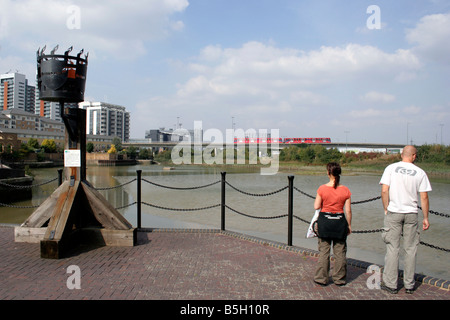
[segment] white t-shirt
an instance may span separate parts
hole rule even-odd
[[[426,174],[422,169],[411,163],[401,161],[390,165],[386,168],[380,180],[380,184],[384,184],[389,186],[389,204],[387,210],[398,213],[418,213],[418,193],[432,191],[431,185]]]

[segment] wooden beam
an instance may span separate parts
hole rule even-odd
[[[89,185],[86,181],[82,181],[81,185],[88,202],[95,217],[102,225],[105,229],[122,230],[127,230],[132,228],[132,226],[123,216],[123,215],[108,202],[104,198],[100,193]]]
[[[81,242],[86,243],[96,244],[110,246],[126,246],[130,247],[136,245],[137,235],[137,230],[134,228],[126,230],[116,230],[101,228],[84,228],[79,231],[81,239]]]
[[[21,226],[22,227],[39,228],[43,226],[52,216],[54,210],[53,210],[59,198],[63,193],[67,193],[69,188],[69,182],[65,181],[51,195],[35,210]]]
[[[15,238],[15,242],[37,243],[44,239],[45,234],[47,229],[46,227],[41,228],[25,227],[15,227],[14,232]]]
[[[41,249],[41,258],[59,259],[63,256],[64,246],[64,241],[69,239],[70,235],[69,233],[71,230],[70,216],[73,211],[73,208],[79,185],[79,181],[75,181],[74,186],[69,188],[66,192],[61,193],[54,208],[53,213],[44,236],[44,239],[40,241]],[[63,237],[67,238],[63,239]]]

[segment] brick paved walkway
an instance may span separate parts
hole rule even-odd
[[[411,295],[406,294],[403,287],[396,296],[377,289],[368,289],[366,282],[371,275],[366,273],[365,268],[348,265],[348,284],[342,288],[331,283],[325,287],[318,286],[312,280],[317,258],[293,246],[294,251],[288,251],[285,246],[266,241],[257,241],[252,238],[229,232],[183,232],[179,231],[139,232],[137,247],[112,247],[82,248],[65,259],[51,260],[40,258],[39,244],[18,243],[14,242],[13,227],[0,227],[0,300],[48,299],[53,300],[106,300],[110,299],[133,300],[297,300],[450,300],[450,291],[418,280],[416,292]],[[72,273],[67,272],[70,265],[77,265],[81,271],[80,283],[81,289],[69,289],[66,283],[74,284]]]

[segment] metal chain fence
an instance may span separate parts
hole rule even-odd
[[[140,209],[141,204],[158,209],[179,212],[183,211],[188,212],[206,210],[221,207],[223,216],[225,208],[237,214],[250,218],[268,220],[289,217],[289,214],[285,214],[270,216],[255,216],[241,212],[227,205],[224,200],[225,185],[238,192],[248,196],[257,197],[265,197],[274,195],[291,188],[290,192],[294,190],[311,199],[315,199],[315,196],[309,194],[301,190],[294,186],[289,185],[273,191],[265,193],[252,193],[244,191],[234,186],[225,180],[225,173],[222,173],[222,180],[215,181],[201,186],[181,187],[168,186],[156,183],[141,177],[141,173],[138,169],[138,177],[119,185],[111,187],[95,187],[96,190],[106,191],[123,187],[132,183],[138,180],[138,201],[116,208],[117,209],[123,209],[134,205],[138,205]],[[198,208],[178,208],[168,207],[152,204],[144,201],[140,201],[141,181],[143,181],[157,187],[180,191],[195,190],[210,187],[222,182],[222,203]],[[28,186],[18,186],[1,182],[0,185],[11,188],[21,189],[39,187],[58,180],[58,177],[45,182]],[[380,228],[371,230],[358,230],[352,231],[352,233],[359,234],[376,233],[384,230]],[[447,249],[420,241],[420,244],[428,247],[446,252],[450,252],[450,249]],[[10,204],[0,203],[1,206],[16,208],[36,208],[40,205],[32,206],[22,206]],[[362,204],[381,199],[379,196],[364,200],[352,202],[353,205]],[[429,213],[450,219],[450,214],[440,213],[429,209]],[[292,217],[304,223],[308,224],[311,222],[293,214]],[[138,218],[138,228],[140,228],[140,216]],[[223,230],[225,224],[222,222]],[[138,210],[138,215],[140,215],[140,210]],[[421,210],[423,209],[419,206]]]

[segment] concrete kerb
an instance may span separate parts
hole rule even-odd
[[[216,229],[195,229],[173,228],[140,228],[138,232],[174,232],[197,233],[219,233],[223,235],[259,244],[264,246],[268,246],[302,255],[306,255],[314,257],[318,257],[319,253],[318,251],[295,246],[290,246],[280,242],[264,239],[232,231]],[[450,280],[441,279],[428,276],[421,274],[415,274],[415,280],[420,283],[431,285],[441,289],[450,290]],[[378,266],[382,273],[384,266],[351,258],[347,258],[347,265],[366,270],[372,265]],[[403,270],[399,270],[399,277],[403,280]],[[332,255],[331,259],[333,262],[334,258]]]

